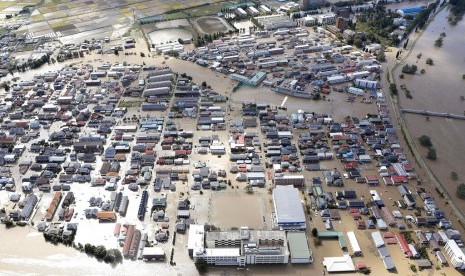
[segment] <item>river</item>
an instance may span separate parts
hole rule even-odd
[[[463,47],[463,33],[465,33],[465,20],[460,21],[456,26],[449,25],[447,19],[450,10],[446,8],[438,14],[416,43],[410,55],[405,62],[409,64],[417,64],[418,72],[413,76],[405,74],[404,80],[398,77],[401,73],[401,65],[396,72],[398,86],[404,83],[411,92],[413,99],[407,99],[404,92],[399,90],[401,108],[406,108],[444,112],[463,115],[465,110],[465,101],[460,98],[465,96],[463,74],[465,74],[465,47]],[[465,131],[465,121],[431,117],[428,122],[424,116],[416,115],[406,115],[408,126],[413,136],[418,137],[424,134],[430,136],[437,152],[438,160],[428,162],[434,173],[454,200],[461,208],[465,208],[465,201],[456,198],[455,193],[457,184],[465,181],[464,169],[465,165],[465,151],[463,147],[463,135]],[[446,33],[442,47],[434,47],[434,42],[442,32]],[[453,181],[450,176],[452,171],[459,173],[459,181]],[[426,58],[433,58],[434,66],[425,65]],[[426,73],[420,74],[420,69],[425,69]],[[427,150],[417,145],[425,154]],[[422,57],[418,60],[417,55],[422,53]]]

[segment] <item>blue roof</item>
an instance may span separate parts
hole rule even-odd
[[[416,14],[421,12],[424,8],[425,7],[415,7],[411,8],[401,9],[401,11],[405,14],[403,15],[412,14]]]

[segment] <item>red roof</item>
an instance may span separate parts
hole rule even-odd
[[[402,250],[406,256],[411,257],[412,257],[412,254],[403,234],[401,233],[396,233],[396,237]]]
[[[383,237],[386,239],[389,238],[393,238],[396,236],[391,232],[387,232],[383,233]]]
[[[405,176],[401,176],[393,175],[391,178],[394,183],[406,183],[408,182],[408,178]]]
[[[389,244],[397,244],[397,240],[394,238],[388,238],[387,240],[386,238],[386,243]]]

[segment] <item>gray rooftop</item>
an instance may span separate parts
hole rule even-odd
[[[289,250],[292,258],[305,259],[310,259],[312,258],[312,254],[308,246],[307,238],[305,233],[303,232],[288,232],[287,236],[289,245]]]
[[[302,207],[301,200],[298,189],[291,186],[276,186],[273,193],[274,204],[275,208],[276,216],[278,224],[295,223],[305,223],[306,221],[305,215]]]

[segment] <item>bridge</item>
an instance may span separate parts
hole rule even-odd
[[[436,112],[425,110],[403,109],[402,109],[400,110],[404,113],[417,114],[427,116],[437,117],[448,118],[452,119],[465,120],[465,115],[459,115],[448,113],[444,113]]]

